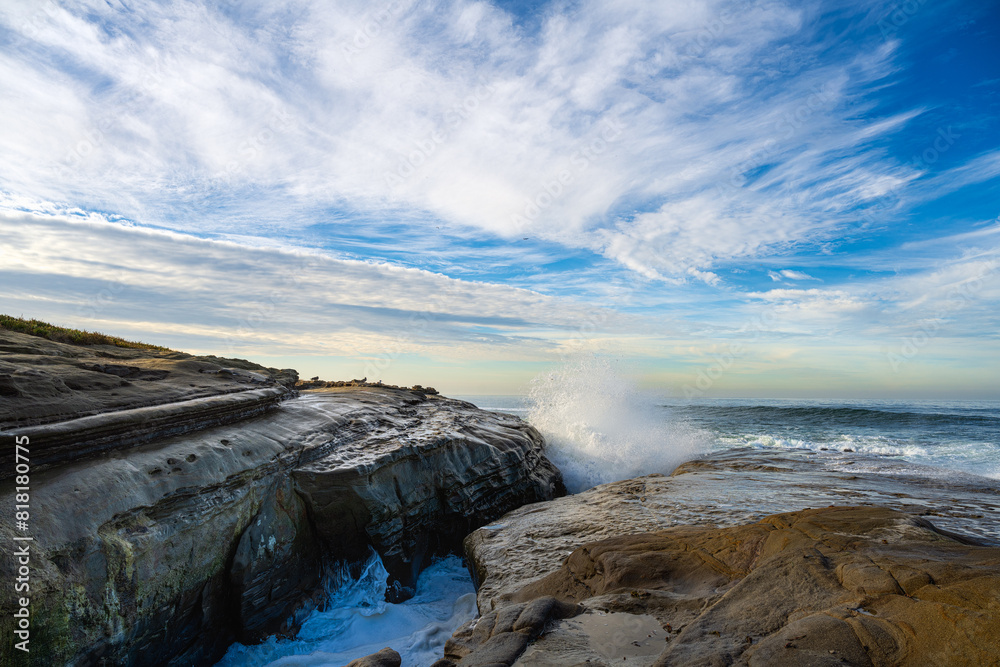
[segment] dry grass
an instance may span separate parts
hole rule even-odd
[[[128,340],[96,332],[61,327],[33,319],[27,319],[0,314],[0,328],[20,333],[36,336],[63,343],[82,346],[99,345],[107,345],[125,348],[153,350],[158,351],[173,351],[168,348],[135,341]]]

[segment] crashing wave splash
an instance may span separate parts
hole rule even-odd
[[[530,406],[527,419],[546,437],[546,454],[562,472],[569,492],[575,493],[600,484],[653,473],[669,473],[678,465],[708,450],[710,439],[705,433],[674,419],[663,406],[661,397],[641,390],[634,381],[627,378],[608,360],[589,357],[533,379],[529,394]]]

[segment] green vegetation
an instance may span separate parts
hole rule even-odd
[[[125,348],[142,349],[170,352],[169,348],[124,339],[100,333],[61,327],[33,319],[27,319],[0,314],[0,328],[12,331],[40,337],[63,343],[82,346],[97,345],[107,345]]]

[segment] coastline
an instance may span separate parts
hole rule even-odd
[[[62,392],[92,412],[78,416],[61,412],[59,398],[25,394],[40,422],[26,427],[9,417],[0,435],[33,441],[48,433],[54,455],[32,470],[31,612],[33,653],[78,666],[110,659],[121,664],[213,664],[236,643],[291,641],[307,621],[326,611],[375,556],[386,581],[371,581],[360,614],[402,613],[426,569],[450,553],[464,556],[475,587],[479,616],[466,622],[458,600],[435,599],[428,627],[448,621],[450,640],[437,631],[438,666],[483,664],[527,665],[612,660],[628,665],[694,664],[711,655],[735,664],[836,655],[837,664],[908,664],[927,652],[907,638],[905,627],[935,612],[919,601],[950,595],[949,609],[976,637],[975,645],[953,639],[945,659],[981,661],[1000,654],[998,635],[975,619],[1000,620],[992,601],[999,597],[1000,483],[987,478],[925,467],[893,457],[795,447],[716,449],[668,470],[607,483],[567,496],[555,460],[575,461],[518,416],[486,410],[428,389],[370,386],[363,382],[288,381],[295,371],[267,369],[243,361],[197,358],[170,351],[128,352],[131,366],[95,369],[88,356],[102,350],[20,340],[5,332],[5,359],[30,375],[34,366],[77,383]],[[758,628],[718,621],[719,608],[753,603],[785,610]],[[817,543],[793,548],[754,547],[731,564],[719,541],[763,545],[775,535],[806,535]],[[884,608],[879,627],[892,641],[867,639],[856,619]],[[147,373],[135,395],[152,406],[130,407],[114,395]],[[98,423],[106,445],[95,452],[77,424]],[[832,614],[843,622],[836,633],[799,627]],[[397,665],[398,653],[384,651],[357,664]],[[924,605],[917,616],[895,614],[896,598]],[[867,548],[883,565],[853,574]],[[824,592],[799,596],[782,608],[785,586]],[[813,549],[823,551],[820,570],[800,571]],[[676,572],[670,568],[680,552],[702,554]],[[973,580],[977,593],[960,599],[947,592]],[[13,635],[15,607],[4,601],[5,632]],[[13,503],[16,480],[0,480],[3,497]],[[261,410],[228,409],[260,398],[269,400]],[[774,600],[747,582],[769,580]],[[187,378],[204,376],[219,385],[199,388]],[[860,541],[833,548],[845,531]],[[64,355],[41,363],[46,347]],[[779,652],[781,641],[808,652]],[[345,573],[331,589],[331,567]],[[189,391],[215,393],[181,401]],[[155,400],[157,382],[166,388],[163,400]]]

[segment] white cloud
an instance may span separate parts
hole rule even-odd
[[[6,7],[2,19],[19,36],[0,58],[5,90],[0,122],[20,130],[0,137],[2,183],[16,194],[117,212],[148,223],[193,231],[271,235],[318,222],[331,207],[374,219],[401,217],[416,225],[443,222],[513,238],[528,235],[599,253],[648,277],[718,283],[718,261],[754,257],[834,237],[848,223],[846,212],[914,176],[864,145],[900,128],[915,112],[869,122],[857,120],[865,104],[856,91],[892,70],[893,47],[878,40],[841,52],[809,31],[817,6],[790,2],[755,4],[714,1],[680,4],[586,2],[571,12],[552,8],[536,36],[513,25],[510,16],[489,3],[453,0],[430,3],[232,3],[221,9],[188,0],[120,6],[94,1],[47,12],[25,5]],[[816,65],[821,49],[831,57]]]
[[[820,280],[803,272],[792,270],[785,269],[780,272],[782,276],[788,279],[793,280]]]
[[[311,353],[364,357],[392,354],[443,354],[459,358],[515,346],[521,355],[548,354],[563,341],[637,329],[635,319],[603,309],[501,285],[463,281],[416,269],[332,257],[298,249],[254,247],[111,223],[95,215],[78,217],[0,211],[0,246],[4,247],[2,277],[7,286],[0,301],[3,312],[55,318],[61,323],[92,329],[139,330],[145,338],[160,336],[194,337],[202,348]]]

